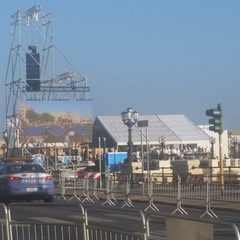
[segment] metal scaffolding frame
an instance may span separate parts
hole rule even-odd
[[[63,55],[54,44],[53,23],[53,17],[52,13],[44,13],[40,5],[36,5],[25,11],[18,11],[11,16],[11,44],[5,81],[6,123],[6,130],[2,133],[8,149],[17,149],[25,146],[19,143],[19,135],[20,131],[19,124],[19,103],[29,101],[54,101],[58,100],[63,101],[91,101],[90,94],[90,89],[88,85],[87,78],[81,75]],[[25,71],[26,63],[25,57],[32,45],[37,49],[41,57],[39,64],[41,74],[40,77],[40,89],[36,91],[29,91],[27,88],[27,83]]]

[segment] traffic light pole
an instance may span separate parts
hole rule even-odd
[[[212,117],[209,121],[208,121],[210,125],[209,128],[210,131],[213,131],[219,134],[219,151],[220,177],[221,188],[221,192],[223,195],[224,187],[224,176],[223,165],[222,146],[222,142],[223,124],[223,110],[220,103],[219,105],[218,103],[217,108],[211,109],[207,109],[206,111],[206,115]]]
[[[220,160],[219,158],[220,164],[220,175],[221,189],[221,193],[223,196],[224,188],[224,178],[223,163],[222,144],[222,135],[223,134],[219,133],[219,154]]]

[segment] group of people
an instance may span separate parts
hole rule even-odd
[[[153,159],[163,159],[168,160],[168,159],[172,160],[181,159],[187,159],[191,158],[195,159],[201,157],[201,156],[205,156],[210,152],[208,148],[206,147],[192,147],[186,146],[182,149],[178,148],[176,148],[173,146],[166,146],[163,148],[158,148],[150,149],[149,154],[150,158]],[[141,152],[139,151],[135,151],[133,154],[135,161],[141,161]],[[145,151],[143,155],[144,159],[147,157],[147,153]]]

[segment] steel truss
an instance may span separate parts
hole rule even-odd
[[[93,100],[89,97],[90,89],[87,82],[87,78],[81,75],[71,64],[56,47],[54,43],[53,26],[53,17],[52,13],[44,13],[40,5],[36,5],[25,11],[18,11],[11,16],[11,44],[5,81],[6,119],[6,130],[2,133],[8,149],[16,149],[20,147],[19,140],[19,135],[20,131],[19,124],[19,103],[26,101],[56,101],[54,100],[68,101],[72,100],[77,101],[89,101]],[[40,78],[40,87],[38,91],[29,91],[27,88],[27,84],[25,71],[26,63],[25,55],[29,52],[29,46],[34,46],[37,50],[41,57],[39,63],[41,75]]]

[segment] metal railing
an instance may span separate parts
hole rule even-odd
[[[164,178],[162,174],[153,174],[150,179],[145,179],[140,173],[139,177],[135,175],[117,173],[106,176],[104,179],[99,179],[79,178],[71,179],[59,178],[56,186],[60,192],[59,198],[63,198],[69,201],[75,198],[81,202],[88,201],[94,204],[94,201],[99,200],[99,196],[106,199],[103,204],[115,205],[116,198],[124,200],[122,207],[133,207],[134,205],[131,198],[144,199],[148,201],[148,205],[146,211],[150,208],[158,212],[158,208],[155,206],[154,201],[158,201],[165,197],[171,198],[176,201],[177,208],[180,212],[184,213],[181,202],[189,199],[194,200],[201,200],[207,210],[207,214],[213,217],[218,217],[212,212],[210,204],[214,201],[239,202],[240,200],[240,184],[233,184],[227,183],[223,186],[219,183],[211,181],[214,177],[216,180],[220,176],[208,175],[189,175],[186,179],[186,176],[174,176],[170,174],[164,174]],[[162,181],[165,179],[169,179],[172,181]]]
[[[186,240],[205,239],[211,239],[213,240],[222,239],[223,229],[226,233],[226,239],[239,240],[240,236],[239,230],[236,224],[228,222],[224,222],[211,219],[205,220],[207,219],[191,219],[187,217],[182,217],[170,215],[164,215],[160,213],[152,212],[148,212],[145,216],[146,225],[147,233],[147,239],[151,239],[151,237],[155,235],[154,231],[151,231],[151,225],[155,223],[155,222],[159,222],[159,230],[163,239],[182,239]]]
[[[228,240],[240,240],[240,236],[238,228],[235,223],[224,222],[213,219],[208,220],[202,219],[194,219],[184,216],[165,215],[160,213],[152,212],[145,212],[141,210],[129,211],[125,211],[121,209],[116,210],[116,219],[112,219],[113,222],[122,221],[118,216],[122,214],[126,216],[131,215],[134,222],[134,229],[126,230],[108,225],[100,224],[94,221],[90,221],[92,212],[89,214],[87,207],[84,207],[80,202],[79,207],[81,218],[77,224],[53,222],[48,224],[30,220],[24,220],[24,221],[13,219],[14,209],[19,205],[9,205],[8,207],[3,204],[0,205],[0,211],[4,216],[1,221],[0,230],[2,240],[50,240],[54,239],[67,240],[133,240],[152,240],[155,234],[159,240],[159,234],[164,239],[180,239],[176,236],[181,236],[181,239],[205,239],[207,233],[208,239],[221,239],[222,233],[223,231],[227,232]],[[103,211],[106,215],[110,214],[106,211],[114,211],[110,208],[98,208],[98,211]],[[33,206],[36,207],[41,207],[37,205],[29,205],[31,204],[25,206],[28,207]],[[21,203],[20,207],[24,207]]]
[[[59,223],[59,221],[50,223],[43,223],[31,220],[33,219],[21,221],[12,218],[13,212],[15,211],[11,209],[19,206],[15,204],[7,206],[1,204],[0,208],[5,216],[1,221],[0,229],[1,235],[1,240],[51,240],[55,239],[62,240],[105,240],[147,240],[146,230],[142,228],[145,220],[143,213],[139,219],[139,224],[142,231],[134,233],[127,231],[111,228],[106,226],[102,227],[96,225],[98,224],[89,221],[87,208],[84,208],[82,204],[79,204],[80,208],[81,217],[81,221],[77,224],[69,223]],[[41,207],[38,205],[30,205],[30,204],[25,207],[35,206]],[[21,207],[24,205],[18,205]]]

